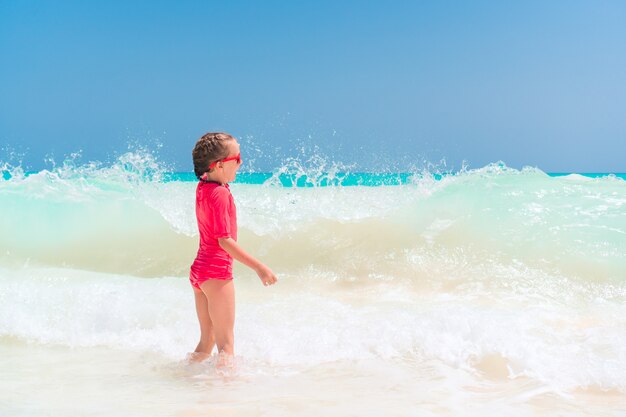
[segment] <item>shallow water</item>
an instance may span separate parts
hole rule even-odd
[[[136,416],[255,415],[417,415],[600,416],[626,415],[626,181],[616,177],[549,176],[536,169],[516,170],[496,165],[448,176],[417,175],[398,186],[283,187],[276,184],[232,184],[238,209],[241,244],[269,264],[279,276],[280,284],[266,289],[254,274],[238,264],[235,269],[237,296],[236,367],[228,371],[216,369],[212,360],[193,365],[184,360],[197,342],[199,332],[187,272],[197,249],[192,182],[151,180],[118,167],[59,170],[0,180],[0,356],[0,414],[13,416],[56,415],[132,415]]]
[[[211,415],[241,416],[252,415],[319,415],[320,411],[333,415],[417,415],[421,416],[460,415],[618,415],[625,405],[619,391],[603,391],[597,388],[580,389],[573,392],[561,392],[524,377],[510,379],[496,373],[484,375],[480,381],[470,372],[432,360],[397,359],[392,361],[366,360],[332,362],[306,368],[278,367],[263,363],[247,363],[242,359],[236,371],[219,375],[211,364],[192,365],[168,361],[158,355],[98,348],[43,347],[9,342],[2,343],[2,354],[13,360],[22,359],[26,353],[31,359],[10,382],[4,379],[0,384],[4,413],[15,416],[44,415],[52,410],[55,415],[77,416],[82,415],[190,416]]]

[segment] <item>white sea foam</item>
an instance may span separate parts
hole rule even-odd
[[[364,360],[434,360],[480,374],[480,360],[496,355],[502,359],[508,377],[526,376],[564,390],[591,385],[625,390],[626,358],[623,349],[626,325],[623,302],[595,296],[595,304],[577,296],[551,302],[556,293],[544,292],[542,288],[479,285],[462,288],[431,288],[427,291],[384,281],[367,286],[353,286],[350,291],[331,285],[321,277],[283,276],[281,285],[270,291],[260,285],[255,277],[244,273],[237,281],[238,290],[237,347],[241,357],[282,367],[312,367],[339,361]],[[72,270],[27,268],[22,270],[2,270],[0,274],[0,334],[41,343],[74,347],[103,347],[162,354],[174,359],[183,357],[194,345],[198,333],[190,287],[186,279],[172,278],[145,279]]]

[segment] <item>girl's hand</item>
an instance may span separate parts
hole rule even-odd
[[[270,268],[264,265],[263,265],[257,270],[257,274],[261,280],[264,286],[269,286],[274,284],[277,282],[277,278]]]

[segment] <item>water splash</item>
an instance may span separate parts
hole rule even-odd
[[[50,187],[66,185],[70,183],[74,185],[78,184],[83,186],[94,185],[106,188],[106,185],[131,186],[137,184],[153,182],[162,182],[165,177],[167,166],[158,160],[152,151],[144,148],[138,148],[119,155],[113,163],[108,164],[98,161],[82,162],[82,151],[74,152],[62,159],[61,163],[57,163],[53,156],[47,156],[45,161],[49,168],[36,172],[25,172],[21,161],[17,164],[9,162],[0,162],[0,168],[3,180],[10,183],[25,182],[31,182],[44,183]]]

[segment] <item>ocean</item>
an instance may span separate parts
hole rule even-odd
[[[194,212],[195,178],[190,173],[169,173],[149,156],[129,152],[110,164],[66,164],[31,174],[5,163],[0,183],[0,416],[6,416],[443,416],[626,416],[626,175],[617,174],[546,173],[537,168],[512,169],[501,162],[453,173],[418,172],[410,173],[298,172],[287,168],[268,173],[242,173],[231,187],[238,209],[239,243],[273,269],[280,282],[265,288],[252,271],[235,264],[237,311],[235,330],[236,365],[231,369],[216,369],[214,359],[195,365],[185,359],[198,343],[199,331],[188,271],[197,251],[198,237]]]

